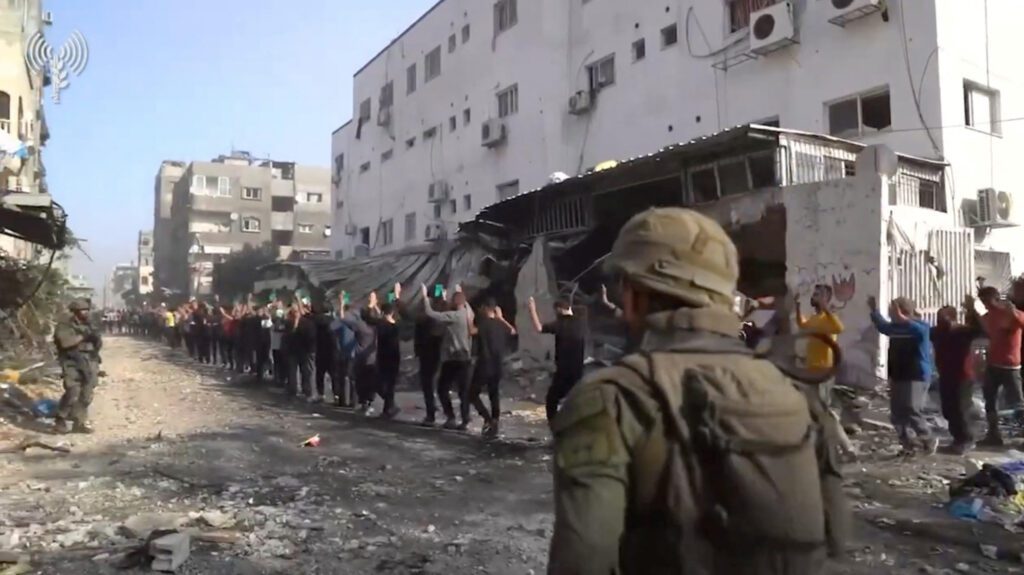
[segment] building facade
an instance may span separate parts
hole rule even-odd
[[[163,278],[161,273],[170,273],[171,266],[169,257],[173,253],[172,214],[172,207],[174,195],[174,188],[183,175],[187,167],[186,162],[176,161],[163,161],[160,166],[154,182],[154,221],[153,225],[154,259],[154,281],[157,288],[166,288],[170,286],[170,278]]]
[[[279,258],[306,258],[329,257],[329,240],[332,230],[330,174],[328,169],[270,160],[258,160],[243,152],[235,152],[207,162],[193,162],[184,167],[179,177],[170,187],[170,219],[162,223],[164,239],[157,238],[155,259],[160,286],[191,296],[202,296],[211,294],[214,264],[246,246],[258,247],[270,243],[277,249]],[[158,184],[160,202],[165,201],[161,180]]]
[[[624,160],[737,125],[755,123],[826,134],[949,163],[941,193],[907,193],[913,209],[931,226],[973,227],[979,267],[1010,267],[1015,274],[1024,271],[1024,260],[1013,250],[1024,239],[1014,199],[1024,192],[1013,162],[1024,149],[1024,69],[1013,63],[1015,25],[1024,19],[1024,3],[1013,0],[918,2],[907,0],[692,0],[670,5],[652,0],[575,0],[571,2],[442,0],[354,75],[352,120],[332,133],[336,253],[344,257],[380,253],[452,234],[458,222],[472,219],[480,208],[547,183],[553,174],[578,175],[607,160]],[[712,201],[730,185],[717,169],[697,176],[714,179],[712,195],[690,201]]]
[[[138,272],[138,278],[137,282],[139,294],[145,296],[154,291],[154,244],[152,231],[139,231],[137,252]]]
[[[52,23],[52,16],[43,10],[41,0],[11,0],[0,5],[0,131],[7,142],[19,141],[28,147],[24,158],[8,156],[0,159],[0,195],[9,192],[21,194],[48,194],[41,151],[49,137],[43,106],[43,87],[50,80],[26,66],[25,49],[28,41],[33,34],[44,31],[46,25]],[[34,249],[30,243],[0,234],[0,250],[18,259],[29,259],[35,256]]]
[[[133,263],[126,264],[117,264],[113,269],[105,287],[104,303],[104,307],[122,309],[127,307],[126,296],[132,296],[138,286],[138,267]]]

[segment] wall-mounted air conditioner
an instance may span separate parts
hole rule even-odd
[[[435,203],[447,201],[450,197],[451,193],[451,186],[447,181],[439,180],[429,184],[428,191],[428,202]]]
[[[999,228],[1006,227],[1012,227],[1017,225],[1013,220],[1013,208],[1012,197],[1010,193],[989,188],[978,191],[978,198],[977,221],[973,223],[979,227]]]
[[[752,12],[750,16],[750,52],[759,55],[765,55],[790,45],[796,42],[796,31],[792,3],[786,0],[757,11]]]
[[[882,0],[828,0],[829,5],[828,10],[829,18],[829,22],[838,26],[843,27],[848,23],[858,20],[882,10]]]
[[[504,119],[497,118],[490,119],[482,123],[481,134],[481,144],[486,147],[492,148],[501,145],[507,138],[507,125]]]
[[[590,91],[586,90],[580,90],[570,97],[569,102],[569,112],[573,115],[582,115],[590,111],[592,107],[592,95]]]

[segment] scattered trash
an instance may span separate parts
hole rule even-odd
[[[40,418],[49,418],[54,416],[58,409],[59,405],[58,401],[51,399],[39,399],[33,403],[32,410],[35,415]]]
[[[317,434],[305,440],[299,447],[319,447],[321,439],[319,434]]]
[[[991,545],[981,544],[980,549],[981,553],[987,558],[994,560],[998,559],[998,547]]]

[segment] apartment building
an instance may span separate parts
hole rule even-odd
[[[48,82],[43,75],[32,70],[25,63],[25,48],[30,37],[52,22],[52,16],[43,10],[41,0],[10,0],[0,4],[0,131],[6,139],[15,138],[28,147],[25,157],[8,156],[0,160],[0,197],[10,193],[0,204],[40,206],[39,199],[26,200],[21,194],[47,194],[45,169],[41,157],[41,150],[49,138],[49,134],[42,103],[44,83]],[[0,234],[0,250],[19,259],[30,259],[36,254],[30,242]],[[0,227],[0,231],[8,227],[4,222]]]
[[[137,283],[139,294],[144,296],[154,292],[154,244],[152,231],[140,231],[138,236],[137,249],[138,275]]]
[[[104,307],[115,308],[121,309],[127,307],[127,303],[125,299],[125,295],[131,295],[130,292],[138,288],[138,267],[133,263],[122,263],[115,266],[112,271],[105,287]]]
[[[834,136],[867,144],[885,144],[900,152],[950,163],[939,190],[928,185],[906,199],[930,226],[974,226],[977,266],[1021,273],[1024,263],[1013,248],[1023,240],[1015,198],[1024,192],[1014,161],[1024,150],[1024,69],[1017,65],[1012,45],[1017,23],[1024,20],[1024,2],[1013,0],[790,0],[693,0],[671,3],[642,0],[495,1],[441,0],[354,75],[352,120],[332,133],[336,236],[332,247],[342,256],[380,253],[452,234],[458,222],[473,218],[480,208],[543,185],[555,174],[578,175],[607,160],[625,160],[741,124],[755,123]],[[701,176],[714,178],[712,200],[729,184],[717,168]]]
[[[170,277],[166,278],[161,275],[169,272],[172,266],[170,257],[173,252],[172,215],[172,207],[175,187],[184,174],[187,167],[185,161],[163,161],[155,177],[154,188],[154,222],[153,226],[154,258],[154,281],[156,286],[167,288],[170,284]]]
[[[330,169],[251,157],[247,152],[233,152],[207,162],[196,161],[187,165],[171,187],[170,217],[164,243],[157,239],[156,248],[157,274],[163,287],[191,296],[205,296],[211,293],[214,264],[247,245],[258,246],[270,243],[277,247],[280,259],[312,259],[330,257],[329,243],[332,227]],[[158,200],[164,201],[162,182],[158,182]]]

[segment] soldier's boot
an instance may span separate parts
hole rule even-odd
[[[72,423],[66,420],[60,418],[56,418],[54,425],[54,431],[59,434],[67,434],[72,432],[73,428]]]
[[[85,422],[75,422],[72,428],[72,433],[83,434],[93,434],[95,430],[92,426]]]

